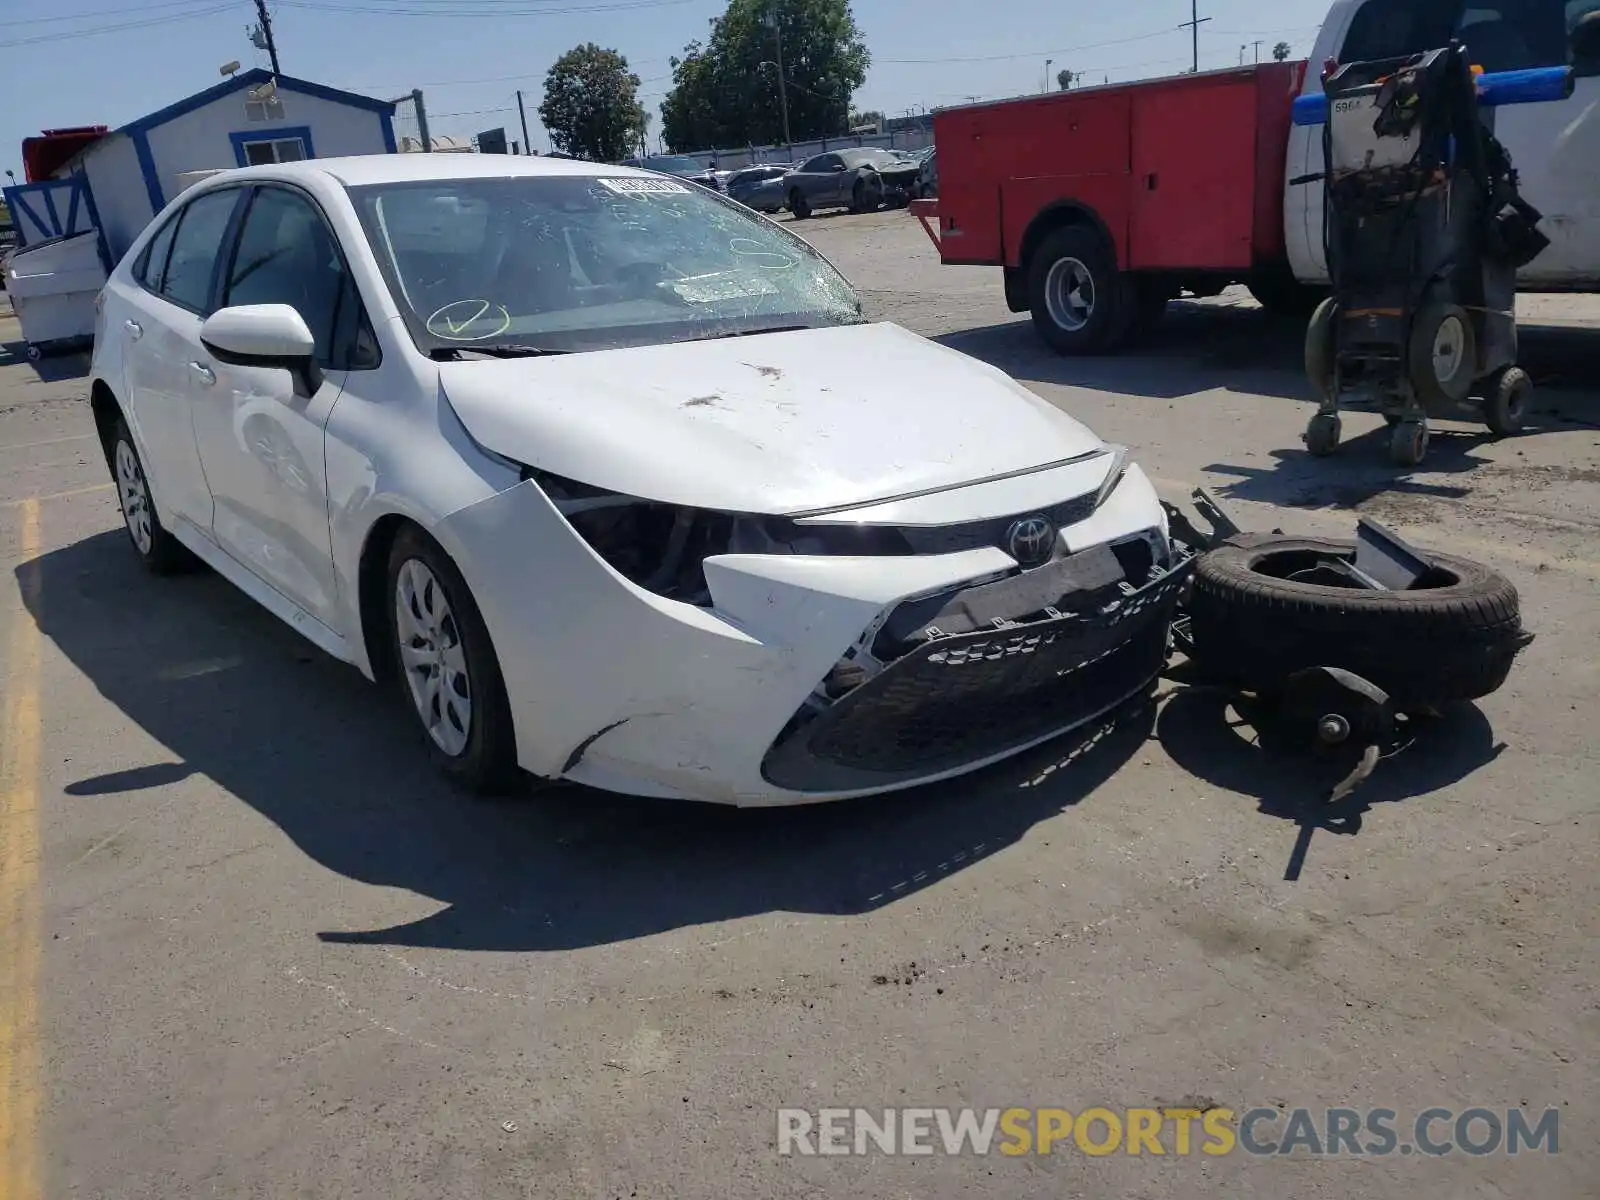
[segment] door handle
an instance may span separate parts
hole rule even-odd
[[[125,321],[125,327],[131,337],[135,340],[143,336],[143,328],[139,323],[130,319]]]
[[[212,370],[198,362],[191,362],[190,366],[204,385],[209,386],[215,384],[216,380],[216,376]]]

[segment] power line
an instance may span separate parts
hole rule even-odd
[[[86,11],[73,14],[0,20],[0,27],[61,23],[105,16],[127,16],[131,14],[194,6],[198,0],[161,0],[156,3]]]
[[[967,62],[993,62],[1042,57],[1060,54],[1078,53],[1087,50],[1132,43],[1169,35],[1173,30],[1165,29],[1150,33],[1108,41],[1063,48],[1034,50],[1013,54],[978,56],[964,56],[923,59],[881,59],[874,57],[874,63],[901,65],[931,65]]]
[[[578,7],[486,8],[455,5],[448,7],[408,7],[319,2],[312,0],[279,0],[280,7],[344,15],[378,15],[388,17],[437,17],[457,19],[522,17],[600,13],[671,7],[697,3],[701,0],[635,0],[623,3],[610,3]],[[489,0],[470,0],[475,4],[483,4]],[[530,0],[516,0],[525,4]]]
[[[130,31],[219,14],[239,7],[233,0],[227,2],[214,4],[208,7],[147,19],[37,35],[0,42],[0,49],[39,44],[109,33]]]

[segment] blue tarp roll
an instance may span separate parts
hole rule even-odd
[[[1550,67],[1486,74],[1478,78],[1479,104],[1486,107],[1557,101],[1571,97],[1574,87],[1574,76],[1570,67]],[[1325,123],[1327,115],[1327,98],[1322,92],[1298,96],[1293,103],[1293,123],[1298,126],[1313,126]]]

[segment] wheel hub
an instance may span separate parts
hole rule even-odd
[[[154,544],[151,508],[146,481],[133,448],[125,441],[118,441],[115,450],[115,463],[119,500],[127,528],[141,554],[150,554]]]
[[[466,657],[457,621],[442,587],[426,564],[413,558],[402,565],[395,584],[396,624],[399,657],[413,703],[433,743],[448,756],[458,757],[465,751],[471,730],[473,696]]]
[[[1441,323],[1435,335],[1432,355],[1435,378],[1442,383],[1448,382],[1456,377],[1462,366],[1465,337],[1459,319],[1451,317]]]
[[[1084,328],[1089,322],[1094,312],[1096,297],[1093,275],[1084,263],[1077,259],[1068,257],[1059,260],[1052,265],[1047,276],[1045,290],[1047,308],[1053,321],[1064,330],[1075,332]]]

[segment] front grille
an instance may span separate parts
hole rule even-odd
[[[1124,597],[1111,611],[1086,615],[1069,614],[1000,629],[931,640],[892,664],[809,722],[796,726],[770,750],[763,769],[770,783],[795,790],[847,790],[932,775],[1000,754],[1087,721],[1120,702],[1154,677],[1165,664],[1171,615],[1193,560]]]

